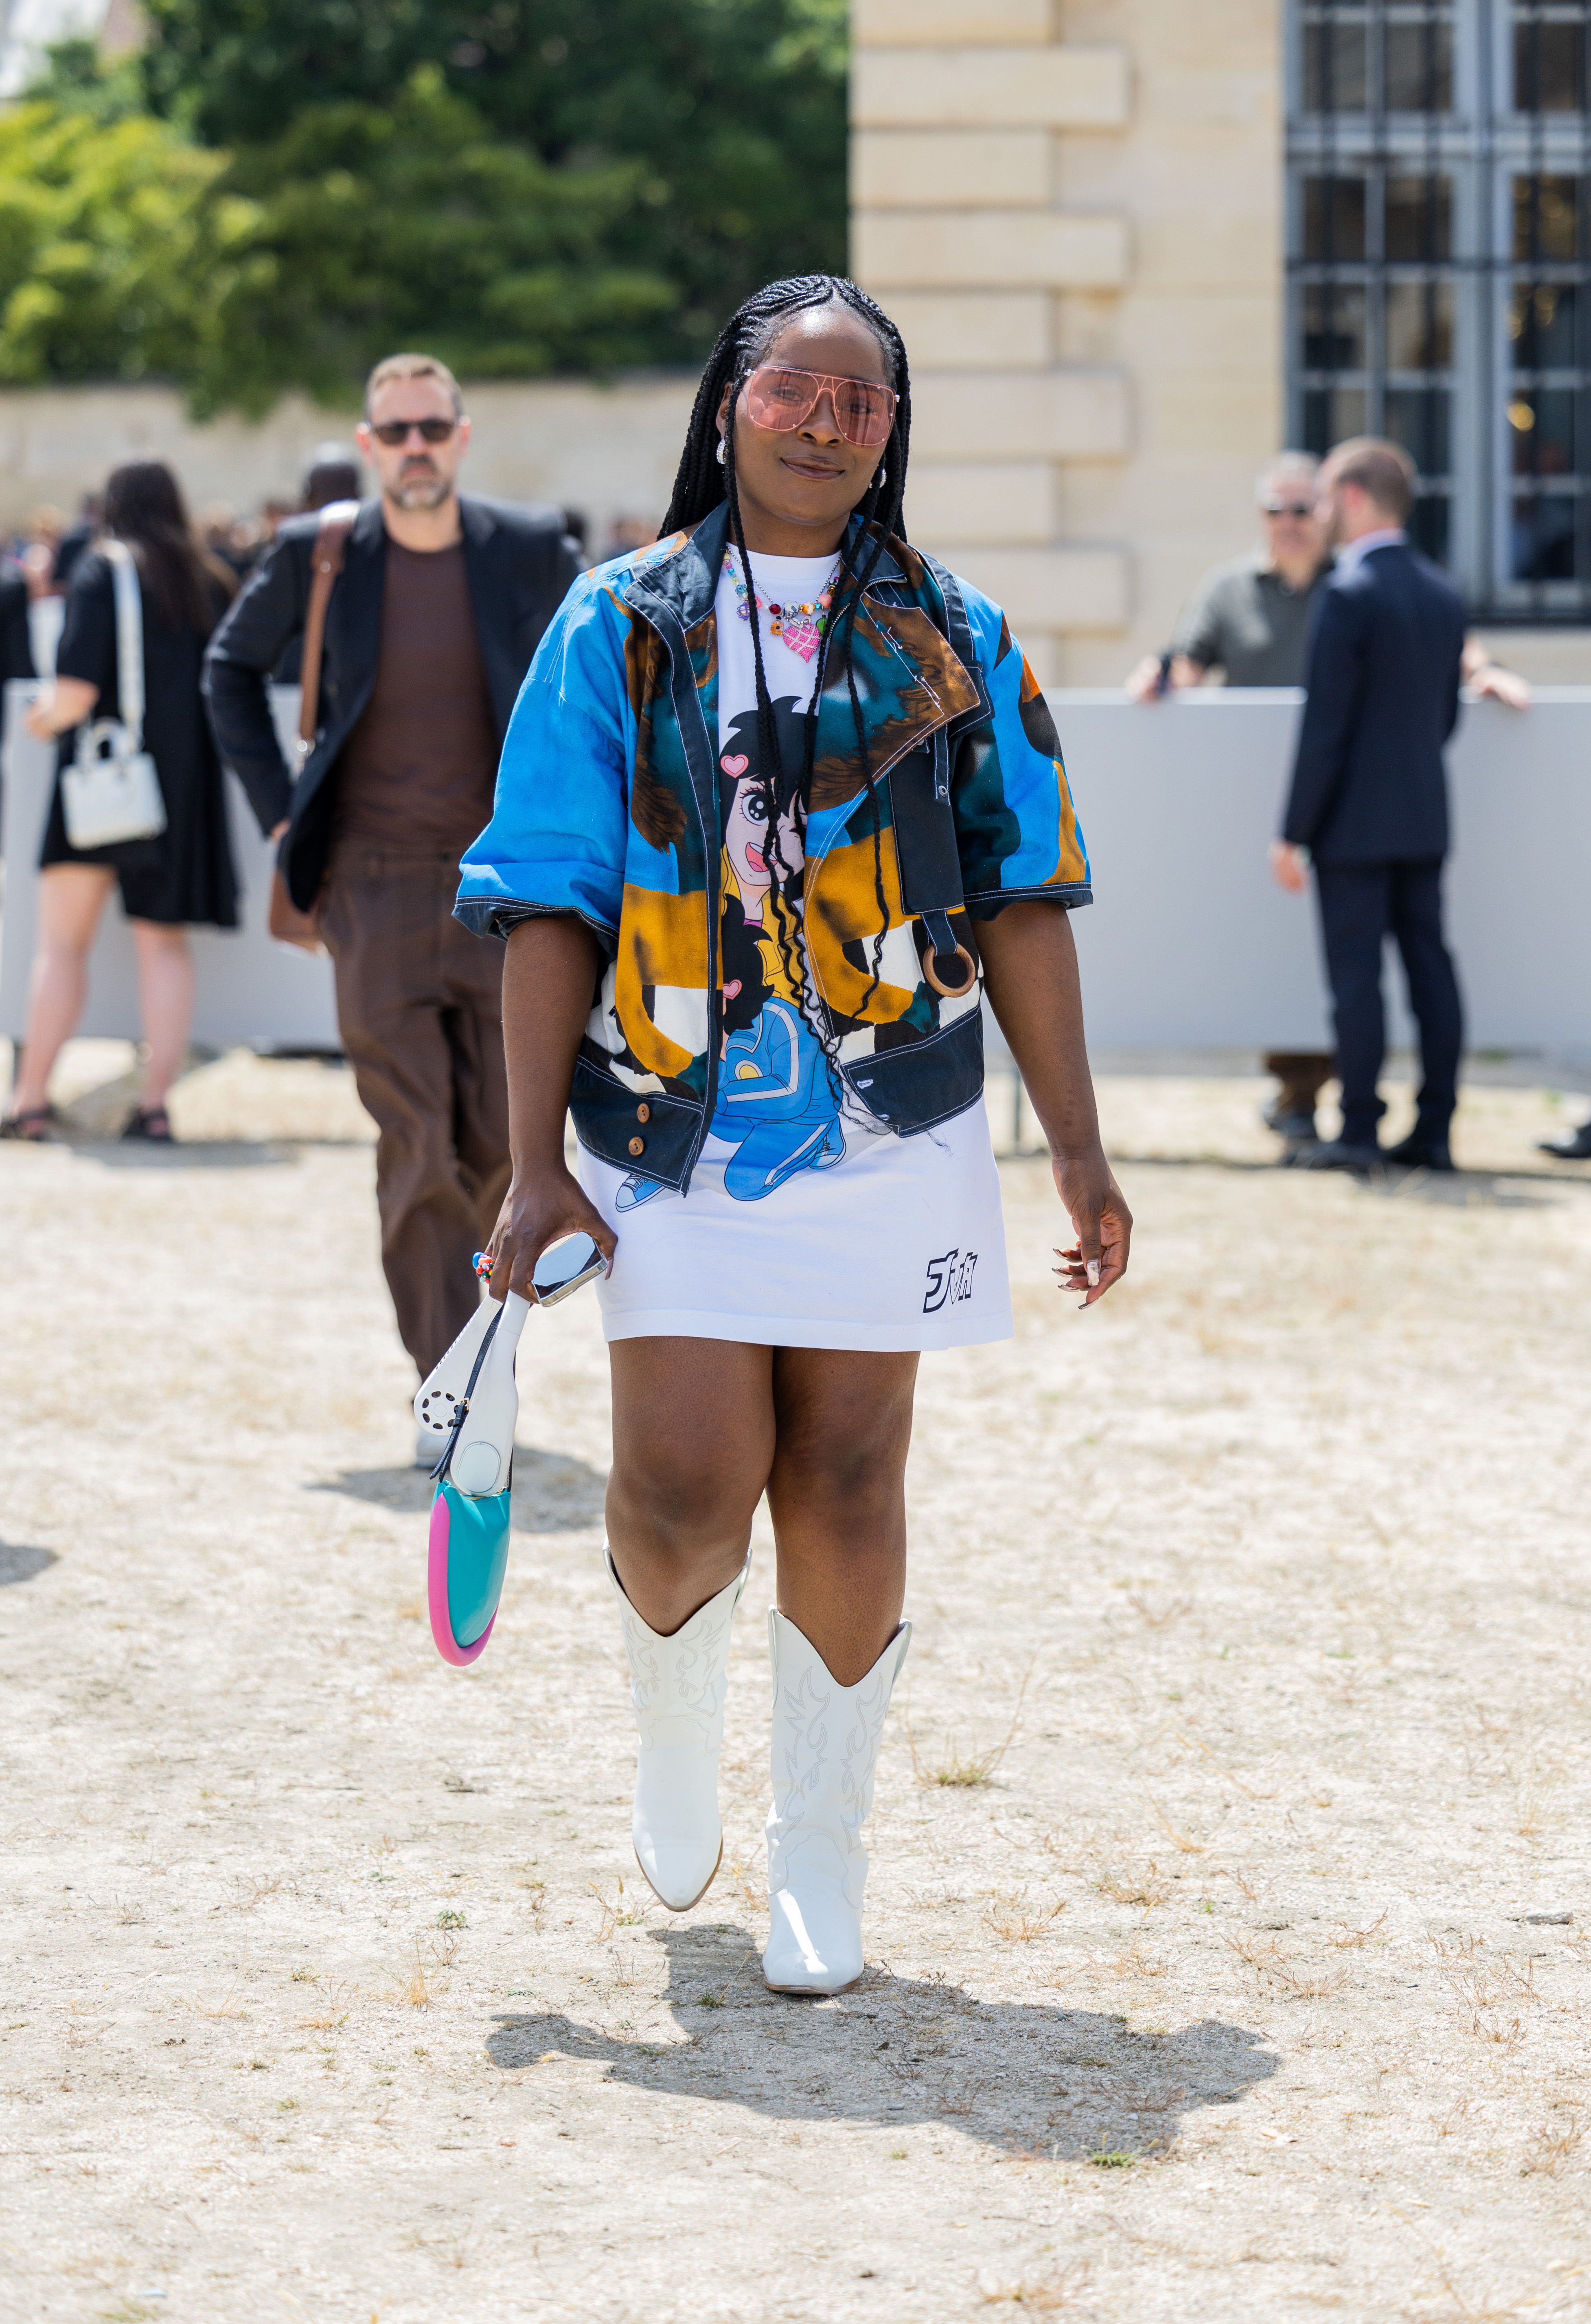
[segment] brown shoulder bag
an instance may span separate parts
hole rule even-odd
[[[312,577],[302,643],[298,753],[301,771],[313,747],[318,724],[319,681],[326,620],[332,587],[343,567],[346,547],[357,512],[356,504],[338,502],[323,511],[312,554]],[[267,927],[272,938],[321,954],[327,951],[320,927],[324,886],[310,911],[301,910],[292,900],[281,870],[274,872]]]

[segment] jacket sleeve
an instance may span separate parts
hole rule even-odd
[[[1348,592],[1333,586],[1323,592],[1310,643],[1305,680],[1307,695],[1281,836],[1294,845],[1313,846],[1344,777],[1367,677],[1362,630]]]
[[[281,752],[270,701],[269,680],[289,642],[301,632],[306,611],[307,558],[301,564],[290,540],[278,540],[240,593],[213,635],[205,658],[203,690],[220,756],[238,775],[262,831],[268,833],[291,812],[292,780]]]
[[[966,908],[974,920],[993,918],[1013,900],[1037,897],[1074,908],[1092,901],[1090,865],[1074,807],[1055,724],[1043,694],[998,607],[964,582],[959,583],[991,706],[957,736],[951,775],[951,795]]]
[[[586,576],[577,579],[542,638],[516,701],[500,761],[492,820],[464,856],[455,916],[476,934],[503,936],[526,918],[572,913],[587,922],[610,954],[616,943],[626,872],[630,773],[634,762],[636,726],[625,687],[624,646],[630,618],[606,590]]]

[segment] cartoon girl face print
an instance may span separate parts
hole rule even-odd
[[[749,778],[749,762],[743,754],[725,752],[719,762],[734,786],[725,814],[724,844],[747,918],[760,918],[762,903],[772,881],[769,859],[766,803],[759,786]],[[804,867],[804,853],[796,827],[793,808],[780,816],[777,828],[779,862],[787,879]]]

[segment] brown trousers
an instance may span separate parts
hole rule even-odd
[[[338,851],[328,891],[322,926],[334,963],[339,1026],[362,1102],[377,1124],[376,1181],[384,1267],[403,1343],[424,1378],[476,1312],[479,1295],[470,1259],[490,1237],[510,1177],[507,1096],[501,1003],[503,946],[475,936],[451,918],[459,869],[454,855],[402,856],[372,852],[354,843]]]

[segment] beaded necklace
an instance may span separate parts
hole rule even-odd
[[[835,586],[843,567],[843,559],[837,559],[824,588],[816,602],[779,604],[767,601],[754,588],[751,592],[759,608],[768,615],[771,636],[782,640],[786,647],[805,662],[810,661],[827,631]],[[737,609],[740,619],[750,622],[751,616],[747,587],[732,558],[726,554],[723,570],[733,581],[739,602]]]

